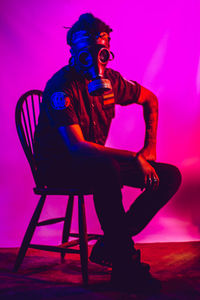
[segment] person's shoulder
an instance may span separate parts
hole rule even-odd
[[[74,80],[74,76],[75,76],[73,71],[68,65],[66,66],[65,66],[59,70],[48,80],[47,85],[48,86],[54,85],[52,86],[58,85],[69,84]]]
[[[76,81],[76,75],[74,71],[69,65],[65,66],[59,70],[47,81],[43,94],[43,99],[47,97],[48,99],[49,97],[49,96],[56,92],[63,92],[68,91],[72,89],[72,83],[75,79]]]

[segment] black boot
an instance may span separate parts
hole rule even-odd
[[[92,249],[91,254],[89,258],[91,262],[104,266],[112,268],[112,256],[111,251],[107,246],[104,240],[104,237],[102,237],[96,242]],[[146,263],[142,263],[140,261],[141,259],[140,250],[136,250],[133,245],[132,250],[132,255],[133,261],[137,261],[141,263],[141,268],[142,266],[145,270],[149,271],[150,269],[150,265]]]
[[[140,262],[132,261],[132,263],[121,265],[123,264],[117,265],[113,265],[113,267],[111,277],[111,283],[114,288],[114,289],[122,291],[137,293],[158,293],[161,289],[161,284],[159,280],[153,277],[149,271],[150,270],[146,270]]]

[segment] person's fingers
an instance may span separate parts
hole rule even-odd
[[[151,175],[149,175],[148,178],[148,183],[150,187],[152,187],[153,181]]]
[[[156,180],[156,191],[158,189],[159,185],[159,177],[157,175]]]
[[[153,190],[157,190],[159,185],[159,178],[156,172],[155,171],[152,175],[153,181]]]
[[[158,184],[157,186],[158,181],[156,177],[153,177],[153,186],[152,187],[154,191],[157,190]]]
[[[155,170],[147,161],[143,161],[143,164],[141,164],[143,170],[144,182],[144,188],[149,189],[157,190],[156,189],[158,188],[159,184],[159,179]],[[141,191],[142,189],[143,187],[141,187]]]
[[[146,189],[158,190],[157,189],[159,185],[159,179],[155,171],[154,172],[150,172],[150,173],[146,175],[146,179],[145,184]]]
[[[145,184],[146,189],[150,189],[152,185],[152,183],[151,174],[147,174],[146,177],[146,186]]]

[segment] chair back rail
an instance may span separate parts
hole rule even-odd
[[[42,101],[42,91],[38,90],[30,90],[21,96],[17,104],[15,112],[15,118],[16,126],[19,138],[22,146],[31,168],[36,185],[37,185],[36,167],[36,163],[34,157],[33,147],[34,143],[34,135],[35,129],[37,125],[40,109],[40,105]]]

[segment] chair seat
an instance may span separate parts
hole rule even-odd
[[[94,190],[90,189],[79,189],[71,188],[65,187],[67,188],[59,187],[61,188],[53,187],[37,187],[33,188],[35,194],[42,195],[68,195],[77,196],[88,195],[92,195],[94,192]]]

